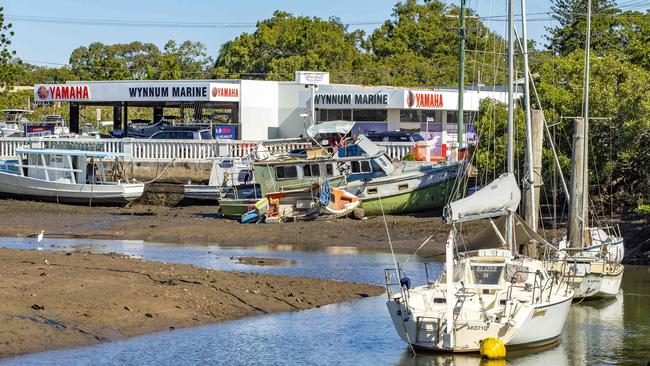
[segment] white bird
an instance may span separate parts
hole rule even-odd
[[[44,234],[44,230],[41,230],[41,231],[37,237],[37,243],[40,243],[43,239]],[[37,246],[37,251],[38,249],[40,251],[44,249],[39,246],[41,245]]]

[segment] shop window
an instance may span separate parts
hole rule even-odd
[[[297,178],[298,176],[298,171],[297,166],[279,166],[275,168],[276,170],[276,178],[280,180],[281,179],[290,179]]]
[[[429,123],[442,122],[442,111],[438,110],[412,110],[406,109],[404,110],[400,110],[400,121],[405,123],[410,122],[427,122],[427,119],[429,119]]]
[[[366,121],[370,122],[374,122],[387,121],[387,110],[383,109],[384,110],[370,109],[356,109],[352,111],[352,117],[354,121],[358,121],[362,122]]]

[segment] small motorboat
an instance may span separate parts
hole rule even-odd
[[[98,205],[121,205],[138,198],[143,194],[145,184],[128,180],[123,176],[120,161],[129,154],[75,150],[38,149],[16,149],[18,159],[13,161],[4,161],[0,166],[0,195],[19,198],[67,203]],[[109,168],[104,164],[112,164],[109,159],[113,160],[113,166]]]

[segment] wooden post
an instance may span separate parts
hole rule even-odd
[[[539,214],[541,185],[543,184],[542,175],[542,159],[544,123],[543,110],[533,110],[531,117],[532,147],[533,173],[533,186],[535,190],[533,205],[529,204],[530,200],[529,191],[526,192],[525,219],[529,226],[533,228],[537,228],[539,222],[533,223],[531,209],[535,210]]]
[[[584,120],[576,117],[574,126],[573,149],[571,184],[570,192],[569,217],[567,233],[567,237],[571,248],[582,248],[581,235],[583,224],[582,225],[583,187],[583,180],[584,134]]]

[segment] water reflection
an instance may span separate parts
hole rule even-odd
[[[289,365],[301,364],[404,365],[502,365],[505,361],[487,362],[474,355],[439,355],[421,352],[414,358],[408,348],[397,335],[385,307],[386,295],[294,313],[282,313],[219,324],[147,335],[96,346],[53,351],[2,360],[0,364],[15,365],[109,365],[122,364],[139,365],[162,364],[192,365],[199,364],[266,364]],[[583,302],[572,307],[559,345],[531,353],[509,353],[505,364],[553,366],[593,364],[615,364],[646,365],[650,359],[650,317],[647,312],[650,301],[650,267],[627,266],[623,281],[624,292],[609,301]],[[243,248],[211,246],[177,246],[136,241],[76,240],[56,240],[50,250],[73,250],[77,248],[99,252],[115,252],[161,261],[192,264],[215,269],[338,279],[383,284],[383,269],[393,266],[391,254],[360,252],[339,247],[331,251],[298,252],[291,246],[264,246],[257,248]],[[230,256],[261,256],[291,259],[297,262],[292,266],[272,267],[248,266],[231,261]],[[0,246],[35,249],[35,241],[31,239],[0,238]],[[422,263],[415,259],[405,269],[415,283],[424,283]],[[430,268],[438,274],[442,267],[439,263]],[[408,256],[399,255],[401,261]]]

